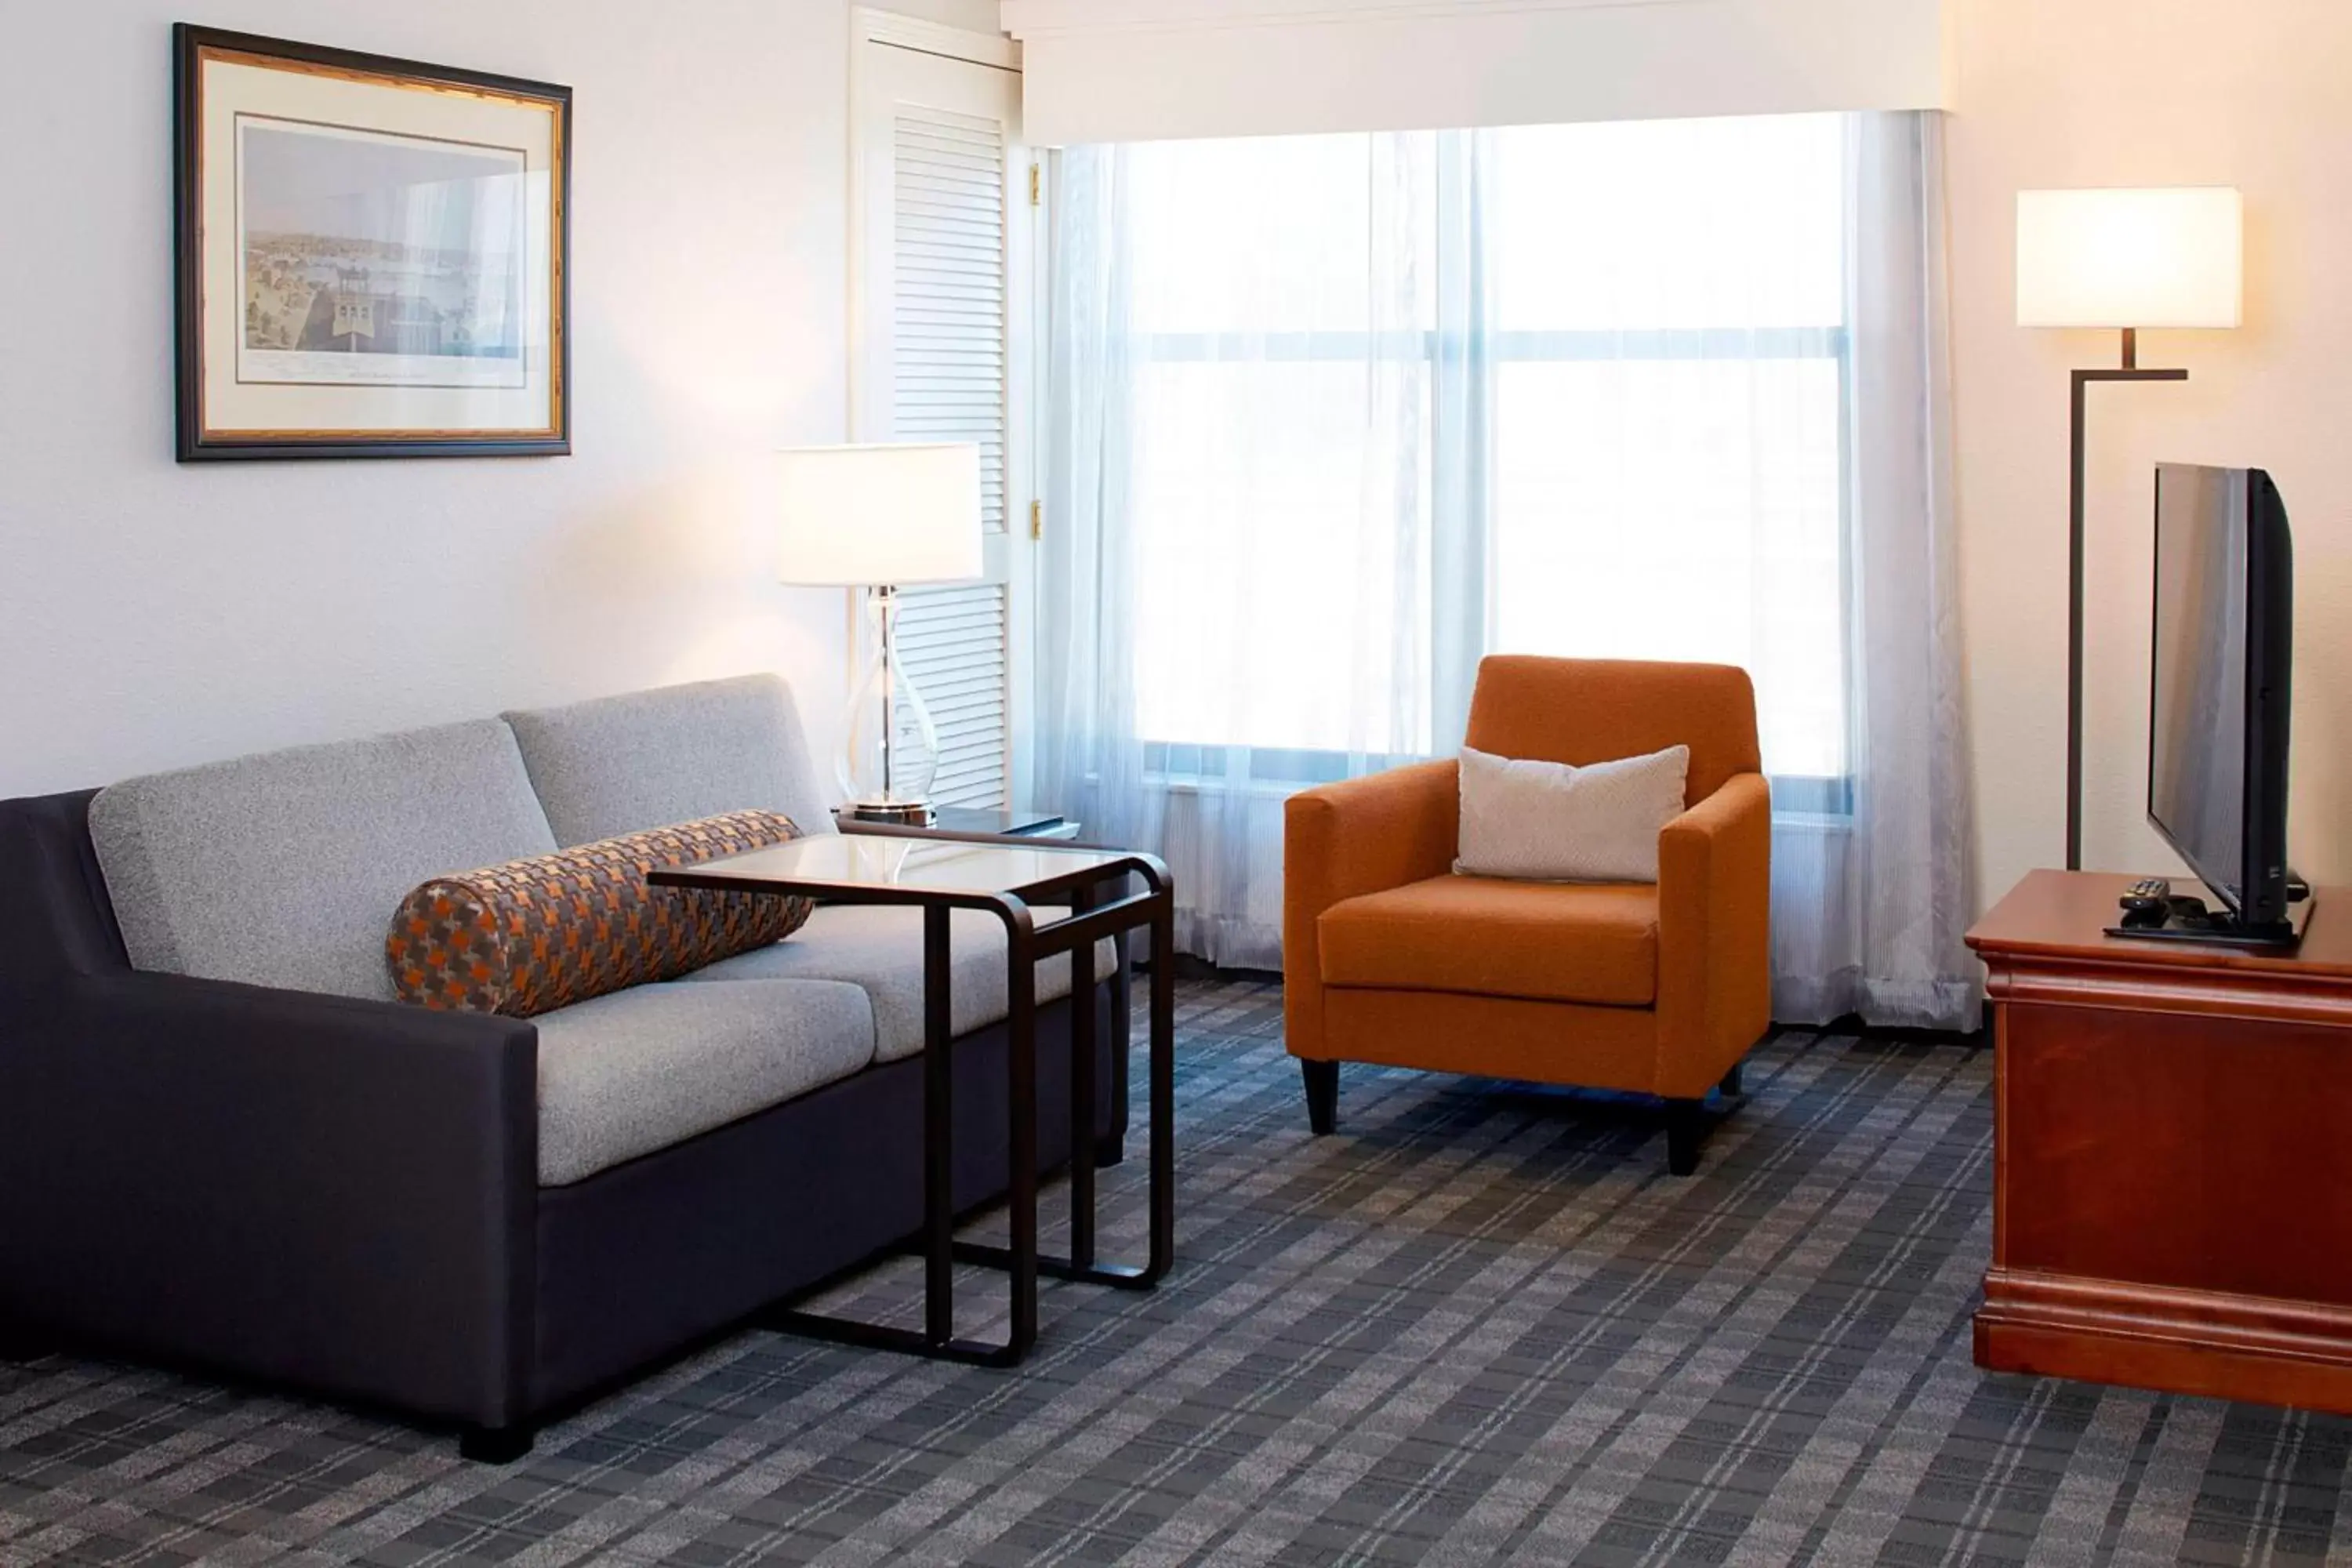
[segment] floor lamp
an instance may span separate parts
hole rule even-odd
[[[2242,319],[2242,200],[2237,190],[2225,188],[2105,189],[2021,191],[2017,214],[2017,321],[2023,327],[2120,329],[2122,336],[2121,366],[2074,370],[2071,378],[2066,867],[2081,868],[2086,388],[2094,382],[2185,381],[2186,369],[2147,369],[2137,364],[2137,332],[2140,328],[2236,328]]]

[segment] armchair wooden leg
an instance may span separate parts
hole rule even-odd
[[[1721,1080],[1720,1090],[1727,1098],[1736,1098],[1743,1095],[1742,1068],[1744,1064],[1736,1062]]]
[[[1300,1063],[1311,1131],[1317,1135],[1328,1135],[1335,1131],[1339,1064],[1334,1061],[1319,1061],[1301,1058]]]
[[[1700,1146],[1706,1129],[1703,1101],[1696,1100],[1669,1100],[1666,1103],[1666,1121],[1669,1173],[1679,1177],[1694,1174],[1698,1165]]]

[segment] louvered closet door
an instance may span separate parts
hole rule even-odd
[[[1029,190],[1029,159],[1018,142],[1019,74],[1004,66],[943,57],[941,44],[1009,59],[1009,45],[968,35],[908,34],[909,24],[888,18],[872,26],[861,47],[856,163],[859,213],[857,395],[860,440],[974,442],[981,447],[988,575],[979,583],[909,590],[902,603],[899,642],[908,674],[924,694],[939,728],[941,764],[931,793],[937,805],[986,807],[1013,804],[1024,771],[1016,698],[1026,679],[1031,542],[1027,329],[1032,314],[1035,218]]]

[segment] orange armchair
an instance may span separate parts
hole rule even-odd
[[[1686,811],[1662,830],[1657,885],[1523,882],[1453,874],[1458,830],[1457,763],[1437,761],[1299,793],[1286,803],[1284,936],[1286,1047],[1301,1062],[1311,1125],[1320,1134],[1335,1127],[1339,1063],[1351,1061],[1655,1094],[1668,1100],[1668,1164],[1676,1175],[1696,1170],[1706,1096],[1717,1085],[1736,1095],[1739,1062],[1769,1026],[1770,801],[1760,766],[1752,686],[1744,671],[1731,667],[1492,656],[1481,663],[1465,741],[1474,750],[1581,765],[1687,744]]]

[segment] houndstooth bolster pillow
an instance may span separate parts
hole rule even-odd
[[[645,874],[654,868],[687,865],[781,843],[800,835],[790,817],[749,810],[641,832],[427,881],[407,895],[394,916],[385,948],[398,999],[429,1007],[530,1016],[637,984],[669,980],[731,955],[780,941],[805,922],[814,906],[806,899],[647,886]]]

